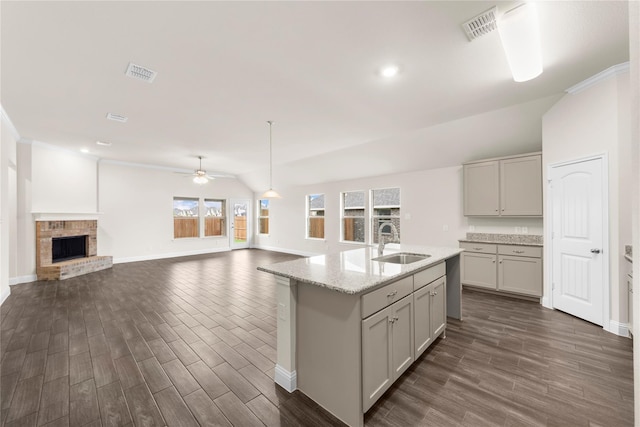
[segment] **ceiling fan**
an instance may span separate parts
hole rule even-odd
[[[187,176],[193,176],[193,182],[197,184],[206,184],[209,180],[213,180],[217,177],[228,177],[225,175],[219,174],[213,175],[209,174],[204,170],[202,168],[202,160],[203,156],[197,156],[199,160],[199,168],[192,173],[187,173],[175,172],[180,173]]]

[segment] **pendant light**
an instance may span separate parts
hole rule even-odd
[[[269,145],[270,149],[269,156],[269,168],[270,173],[269,180],[269,190],[263,193],[261,197],[264,198],[282,198],[272,187],[272,172],[273,168],[272,155],[272,127],[273,121],[266,121],[269,125]]]

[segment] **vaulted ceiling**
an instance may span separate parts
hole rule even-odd
[[[273,120],[274,184],[321,182],[454,165],[472,159],[541,149],[541,115],[559,99],[565,89],[629,57],[627,1],[550,1],[538,3],[545,70],[541,76],[524,84],[513,81],[496,31],[469,43],[461,24],[497,4],[499,14],[513,7],[517,2],[456,1],[250,2],[163,1],[119,2],[16,2],[3,0],[0,4],[1,24],[1,104],[23,137],[74,150],[85,148],[99,158],[185,169],[197,168],[197,155],[204,156],[203,169],[236,175],[257,192],[268,187],[268,120]],[[130,61],[158,72],[152,84],[124,75]],[[378,73],[381,66],[393,62],[400,65],[400,75],[387,80]],[[129,117],[126,124],[105,119],[109,112]],[[98,140],[112,143],[109,147],[95,145]]]

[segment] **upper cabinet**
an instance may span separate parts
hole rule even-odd
[[[464,216],[543,216],[542,199],[542,178],[541,153],[527,155],[513,156],[483,161],[471,162],[463,165]]]

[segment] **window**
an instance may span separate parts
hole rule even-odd
[[[342,231],[341,236],[341,240],[345,242],[354,242],[365,243],[365,191],[354,191],[352,192],[345,192],[341,194]]]
[[[307,196],[307,238],[315,238],[324,239],[324,206],[325,208],[324,199],[324,194],[313,194]]]
[[[371,190],[371,223],[372,227],[371,231],[372,241],[376,245],[378,242],[378,234],[381,225],[386,222],[391,222],[395,227],[398,233],[398,238],[400,238],[400,188],[389,188],[387,189]],[[386,234],[388,233],[393,234],[391,226],[385,226],[382,231]]]
[[[174,238],[182,238],[199,237],[199,199],[193,198],[174,197],[173,202],[174,230]]]
[[[226,207],[225,200],[215,199],[204,199],[205,213],[205,237],[210,236],[222,236],[226,235]]]
[[[262,199],[258,201],[259,210],[258,219],[258,234],[269,234],[269,199]]]

